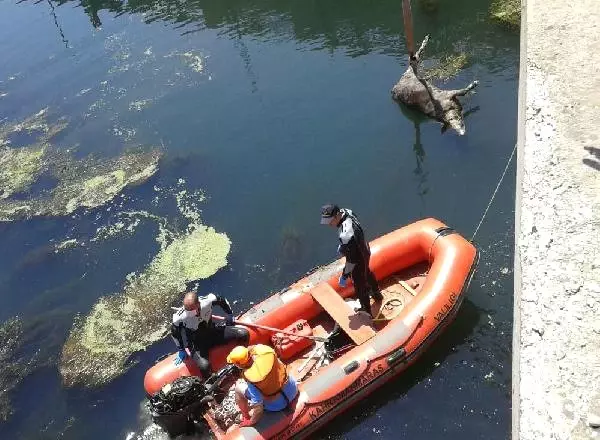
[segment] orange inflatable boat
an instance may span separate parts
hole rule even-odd
[[[324,354],[323,343],[292,337],[286,339],[284,344],[269,331],[250,328],[250,344],[260,343],[274,345],[289,372],[298,382],[299,394],[285,411],[266,412],[255,426],[228,429],[216,418],[213,410],[199,409],[198,417],[206,422],[217,439],[242,440],[304,438],[402,372],[426,349],[454,318],[463,299],[478,261],[478,252],[472,244],[452,229],[436,219],[425,219],[393,231],[372,241],[370,266],[377,279],[384,298],[379,302],[372,302],[373,321],[361,314],[357,314],[351,304],[355,292],[350,281],[345,289],[339,287],[337,281],[344,263],[342,259],[316,269],[297,282],[249,309],[239,317],[238,321],[285,329],[299,328],[302,333],[320,337],[329,337],[334,327],[342,329],[347,343],[342,349]],[[174,353],[149,368],[144,381],[145,389],[149,396],[155,395],[166,384],[182,376],[200,375],[190,358],[177,367],[173,363]],[[226,355],[232,347],[219,347],[211,353],[211,362],[214,370],[224,366]]]

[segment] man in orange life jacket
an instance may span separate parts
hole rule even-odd
[[[371,295],[375,301],[381,301],[383,297],[379,289],[376,279],[369,266],[371,253],[369,245],[365,238],[363,230],[357,218],[350,209],[342,209],[334,204],[328,204],[321,207],[321,223],[338,229],[338,235],[339,239],[338,252],[345,257],[345,265],[339,280],[339,286],[346,287],[347,278],[352,277],[356,295],[361,305],[357,312],[365,313],[372,317],[369,296]]]
[[[251,426],[257,423],[264,411],[280,411],[286,408],[299,392],[295,379],[287,374],[285,365],[279,360],[274,350],[268,345],[258,344],[249,347],[237,346],[230,353],[227,358],[227,362],[235,365],[243,370],[243,379],[236,382],[235,395],[236,402],[242,413],[242,423],[238,426]]]

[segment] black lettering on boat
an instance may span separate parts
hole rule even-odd
[[[384,372],[384,366],[378,363],[373,370],[368,370],[349,386],[333,397],[323,402],[318,406],[312,409],[309,413],[309,417],[313,422],[339,403],[359,390],[366,384],[372,381]]]
[[[326,401],[314,406],[308,403],[309,408],[306,409],[311,424],[314,423],[323,424],[324,422],[317,422],[318,419],[333,407],[337,405],[342,401],[352,397],[356,394],[360,394],[364,385],[368,384],[371,380],[367,378],[367,374],[360,377],[346,389],[339,394]],[[307,429],[307,425],[302,423],[302,416],[299,416],[294,424],[275,436],[272,440],[280,440],[287,439],[302,432]],[[390,374],[393,370],[380,363],[373,365],[373,372],[379,373],[373,375],[374,380],[380,379],[384,376]]]
[[[302,419],[300,418],[299,418],[290,426],[284,431],[278,434],[273,438],[278,440],[282,439],[286,439],[289,438],[294,434],[302,429],[302,427],[298,420]],[[309,416],[311,416],[311,421],[315,421],[314,420],[309,412]]]
[[[444,303],[440,310],[434,315],[434,319],[439,322],[441,322],[446,315],[452,308],[455,303],[458,296],[456,293],[451,293],[446,303]]]

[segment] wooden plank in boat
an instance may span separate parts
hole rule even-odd
[[[311,290],[311,295],[340,326],[357,345],[361,345],[376,335],[371,319],[364,314],[359,314],[355,312],[333,288],[326,283],[320,283]]]
[[[417,292],[403,280],[399,280],[399,284],[407,290],[412,296],[416,296],[417,294]]]

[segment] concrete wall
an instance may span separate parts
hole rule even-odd
[[[516,218],[515,273],[515,301],[513,355],[513,439],[584,439],[600,437],[588,424],[598,408],[600,385],[600,175],[600,0],[524,0],[522,19]]]

